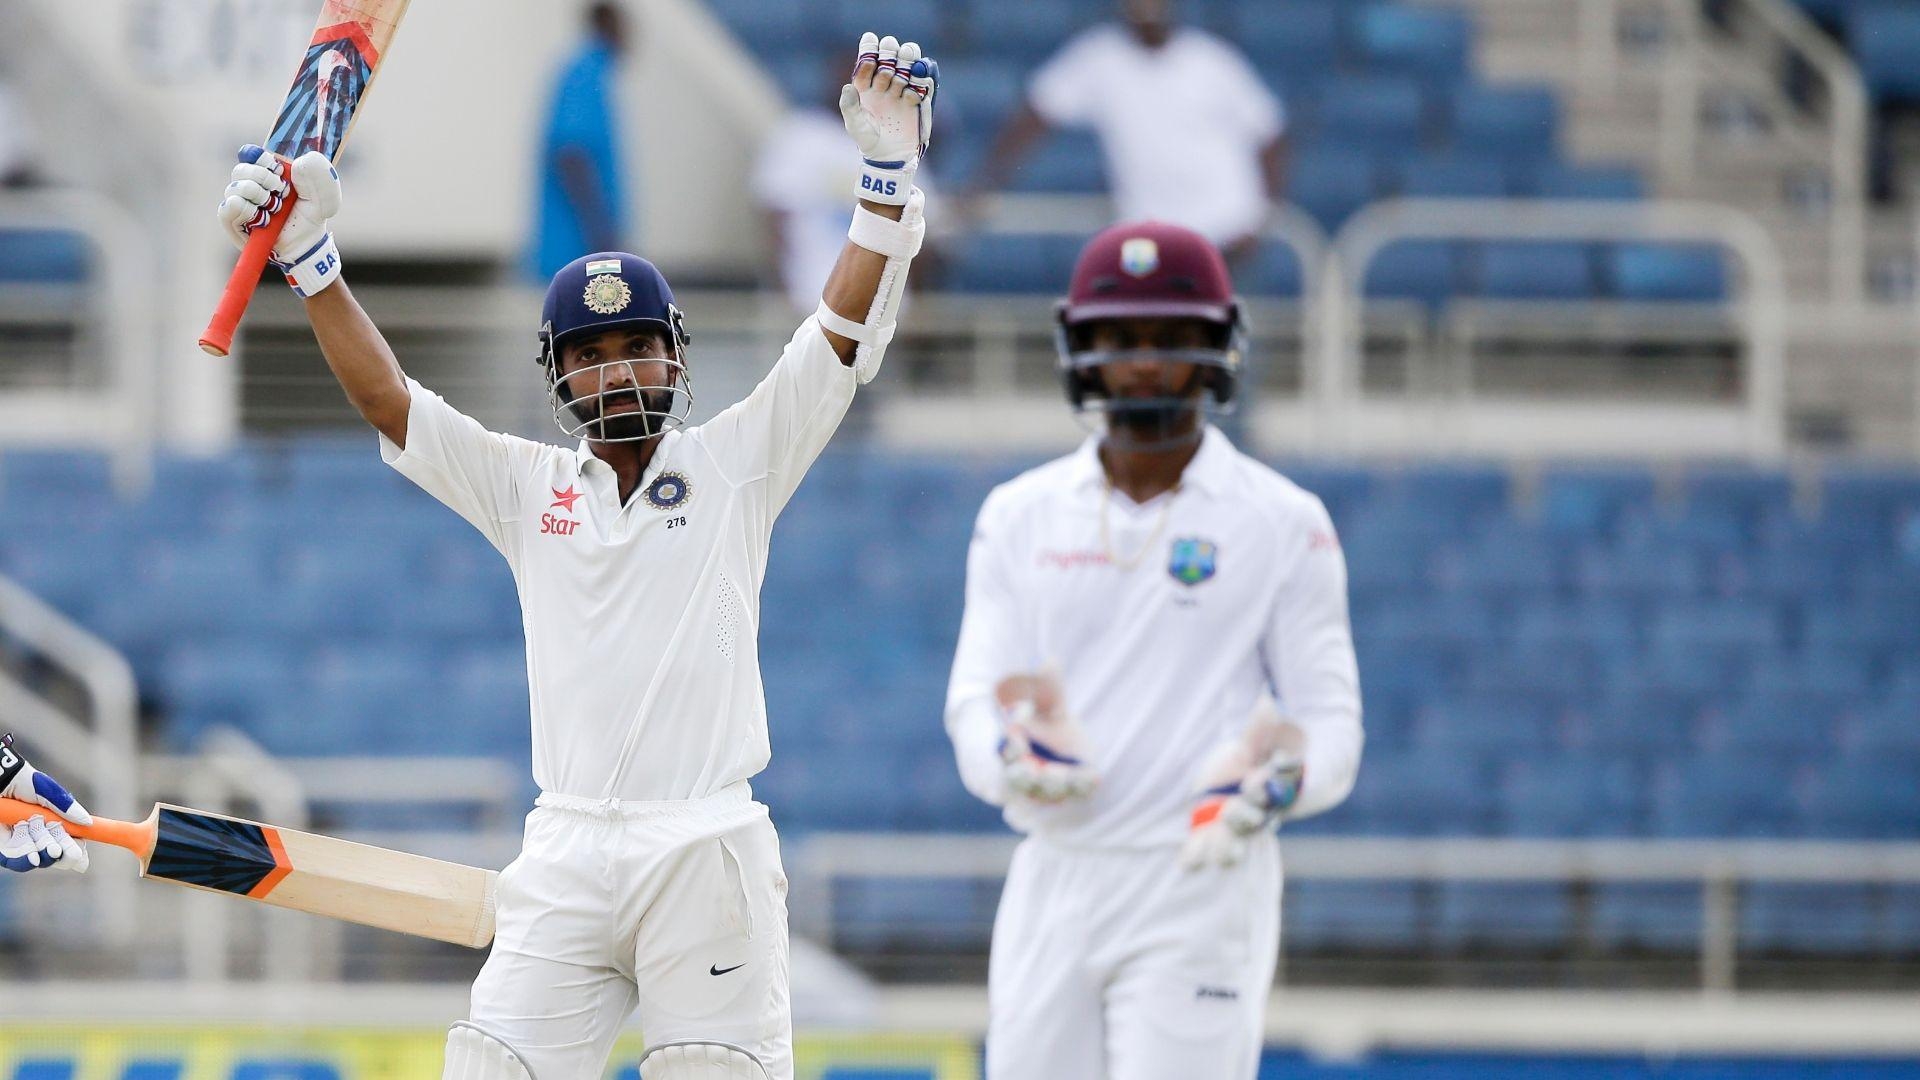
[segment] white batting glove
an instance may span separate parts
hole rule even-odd
[[[51,777],[33,768],[12,746],[12,734],[0,736],[0,796],[48,808],[49,815],[35,815],[17,824],[8,834],[0,835],[0,867],[19,872],[57,865],[80,872],[86,871],[89,861],[85,848],[67,834],[62,819],[79,824],[92,824],[92,816],[66,789]]]
[[[851,81],[841,89],[839,104],[846,127],[864,157],[857,197],[879,203],[905,206],[913,189],[913,179],[929,143],[938,81],[938,63],[923,55],[917,42],[899,43],[893,36],[879,37],[870,32],[863,35]]]
[[[245,248],[249,232],[266,224],[287,197],[289,173],[296,199],[287,224],[275,243],[271,259],[300,297],[311,296],[328,287],[341,276],[341,259],[328,223],[341,207],[342,195],[338,174],[327,156],[312,150],[290,163],[256,145],[242,147],[218,211],[219,219],[237,246]]]
[[[1067,713],[1057,677],[1051,673],[1009,676],[996,687],[996,698],[1002,710],[1003,735],[999,746],[1005,786],[1010,796],[1044,804],[1057,804],[1085,798],[1094,792],[1099,776],[1085,762],[1085,734]]]
[[[1244,859],[1253,837],[1272,830],[1285,812],[1298,800],[1304,776],[1299,730],[1281,716],[1271,698],[1263,698],[1244,733],[1217,746],[1203,762],[1196,779],[1196,803],[1190,819],[1190,830],[1180,855],[1181,866],[1189,871],[1210,867],[1232,867]]]

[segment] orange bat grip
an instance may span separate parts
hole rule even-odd
[[[156,837],[156,828],[148,823],[127,822],[95,816],[93,825],[80,825],[65,821],[55,812],[40,806],[9,798],[0,798],[0,825],[9,828],[36,815],[49,820],[62,820],[69,834],[75,838],[98,841],[127,849],[144,858],[152,851]]]
[[[238,325],[249,303],[274,246],[284,229],[290,216],[296,195],[290,184],[280,209],[269,218],[268,222],[251,233],[209,322],[199,341],[201,349],[211,355],[221,357],[229,355]]]

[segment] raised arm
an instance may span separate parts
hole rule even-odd
[[[301,297],[325,358],[351,403],[376,430],[404,449],[411,393],[391,348],[341,280],[341,259],[328,224],[341,205],[340,179],[327,157],[312,151],[289,165],[255,145],[243,148],[219,210],[219,218],[237,244],[244,247],[247,232],[263,222],[288,194],[288,174],[297,197],[290,219],[273,252],[273,262]]]

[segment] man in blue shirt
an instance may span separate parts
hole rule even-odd
[[[627,48],[627,20],[621,6],[608,0],[599,0],[587,9],[588,38],[562,68],[555,82],[541,150],[540,204],[529,272],[543,282],[584,253],[629,248],[625,187],[612,96],[619,63]]]

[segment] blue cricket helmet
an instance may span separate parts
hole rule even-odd
[[[684,352],[691,339],[665,277],[651,261],[626,252],[599,252],[572,261],[554,276],[545,295],[536,361],[543,367],[556,421],[566,434],[602,441],[629,441],[653,436],[684,422],[691,408],[691,390]],[[658,393],[652,392],[640,428],[628,423],[619,428],[629,434],[616,434],[601,415],[600,402],[586,400],[570,391],[560,374],[561,351],[569,340],[611,330],[643,325],[657,327],[665,336],[674,370],[673,382]]]

